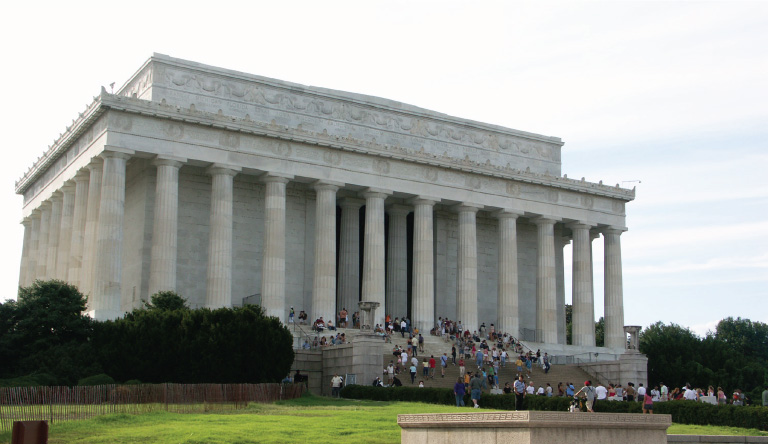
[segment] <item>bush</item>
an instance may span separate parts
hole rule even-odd
[[[729,405],[719,406],[688,401],[654,402],[654,413],[671,414],[673,422],[681,424],[727,426],[768,430],[768,407],[752,406],[735,406]],[[356,385],[350,385],[342,389],[341,396],[345,398],[384,401],[404,401],[448,405],[455,405],[455,399],[452,389],[403,387],[394,387],[390,388]],[[523,407],[526,410],[553,411],[567,411],[572,398],[560,397],[526,396]],[[595,406],[595,411],[602,413],[642,413],[641,402],[600,401]],[[515,410],[515,395],[492,395],[483,393],[480,404],[485,408],[504,410]],[[471,405],[471,399],[466,394],[464,404]]]
[[[87,386],[106,385],[110,385],[115,384],[115,380],[108,375],[102,373],[102,374],[95,375],[80,379],[78,382],[78,386]]]
[[[122,384],[125,385],[139,385],[143,383],[140,380],[136,379],[132,379],[127,381],[126,381]]]

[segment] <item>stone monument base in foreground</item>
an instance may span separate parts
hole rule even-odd
[[[488,444],[499,443],[524,444],[559,443],[574,442],[598,444],[603,443],[638,444],[667,444],[666,430],[671,424],[671,416],[660,414],[655,415],[600,413],[580,413],[537,411],[519,411],[515,412],[476,412],[441,414],[408,414],[398,415],[398,424],[401,428],[401,444],[444,444],[448,442],[467,442]]]

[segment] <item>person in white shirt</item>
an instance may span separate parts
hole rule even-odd
[[[537,391],[537,395],[541,396],[545,395],[545,392],[543,387],[541,386],[540,385]]]
[[[534,395],[535,391],[535,389],[533,383],[534,382],[529,382],[529,384],[527,388],[526,389],[528,395]]]
[[[660,401],[660,392],[657,385],[652,389],[650,393],[653,401],[656,402]]]
[[[691,389],[691,388],[690,384],[686,384],[685,389],[684,396],[683,396],[685,400],[689,400],[696,401],[698,400],[698,398],[695,390]]]
[[[600,383],[597,384],[599,385],[595,388],[596,394],[596,399],[599,400],[605,400],[607,397],[608,390]]]
[[[663,401],[668,401],[668,388],[663,382],[659,384],[661,385],[660,392],[660,400]]]
[[[637,389],[637,400],[641,402],[641,403],[644,402],[644,398],[646,394],[646,389],[642,383],[640,383],[638,388]]]

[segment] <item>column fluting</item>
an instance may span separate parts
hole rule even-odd
[[[478,330],[477,270],[477,241],[476,214],[479,208],[475,206],[461,205],[457,207],[459,231],[458,236],[457,275],[457,321],[461,323],[465,329],[472,331]]]
[[[57,261],[59,242],[61,231],[63,196],[61,192],[57,190],[51,197],[51,209],[48,234],[48,250],[46,264],[46,272],[48,279],[61,279],[57,272]]]
[[[384,203],[387,195],[391,193],[380,190],[369,189],[361,194],[366,200],[363,260],[362,301],[375,302],[381,304],[375,315],[374,324],[383,325],[385,314],[389,309],[385,303],[385,241],[384,218]]]
[[[335,319],[336,281],[336,195],[339,185],[325,182],[315,182],[314,187],[316,194],[315,237],[314,260],[314,273],[312,303],[312,321],[321,317],[326,321]]]
[[[131,155],[126,153],[113,151],[106,151],[101,154],[103,161],[103,170],[97,230],[95,263],[94,272],[92,317],[98,320],[105,320],[114,319],[122,315],[121,304],[122,254],[125,205],[126,164]]]
[[[61,189],[63,194],[61,223],[59,245],[57,256],[56,274],[58,279],[68,281],[69,261],[71,253],[72,227],[73,223],[75,200],[75,183],[68,182]]]
[[[89,174],[85,171],[79,171],[74,178],[75,184],[75,197],[72,227],[72,234],[70,244],[70,254],[68,274],[68,281],[82,290],[81,282],[86,219],[89,190]]]
[[[387,207],[387,213],[389,216],[388,231],[386,275],[386,291],[385,304],[387,308],[387,312],[393,319],[406,317],[408,313],[407,300],[408,291],[407,286],[407,216],[412,209],[407,206],[396,204]],[[413,314],[413,322],[421,329],[415,314]]]
[[[539,218],[532,220],[537,226],[538,265],[537,270],[537,336],[536,341],[551,344],[556,344],[558,338],[556,316],[557,311],[556,306],[556,278],[554,232],[555,220],[546,218]]]
[[[572,337],[573,345],[595,347],[594,301],[592,279],[591,252],[590,225],[582,223],[569,224],[572,231],[573,237],[572,264]]]
[[[40,230],[40,210],[35,208],[30,215],[31,227],[30,248],[29,252],[26,277],[24,286],[30,286],[37,278],[37,267]]]
[[[177,159],[159,158],[152,161],[157,169],[152,242],[151,247],[151,262],[148,292],[150,297],[160,291],[176,291],[176,278],[177,268],[179,185],[179,170],[184,162]]]
[[[40,208],[40,224],[38,250],[36,270],[36,279],[42,280],[46,280],[50,278],[47,267],[49,233],[51,216],[51,201],[46,201],[41,203]]]
[[[413,260],[412,281],[412,320],[421,332],[428,332],[435,324],[434,248],[434,237],[433,210],[436,200],[417,198],[410,201],[414,208]]]
[[[21,287],[26,287],[27,276],[28,272],[30,251],[31,247],[32,227],[32,222],[30,216],[22,220],[22,224],[24,228],[22,250],[22,254],[20,264],[20,270],[18,284]]]
[[[624,330],[623,288],[622,275],[622,265],[620,236],[624,230],[609,228],[603,231],[604,241],[604,301],[605,323],[605,347],[621,349],[626,348],[626,335]]]
[[[357,309],[360,296],[360,209],[365,202],[361,199],[346,197],[339,200],[341,211],[339,250],[337,309],[346,308],[350,319]]]
[[[230,167],[214,165],[206,170],[212,177],[211,207],[207,275],[207,293],[206,307],[211,308],[231,307],[232,303],[233,213],[233,191],[234,177],[239,171]]]
[[[517,233],[517,219],[521,214],[513,211],[503,210],[495,214],[499,221],[498,286],[497,308],[498,314],[498,331],[508,333],[516,338],[520,338],[519,307],[519,284],[517,252],[518,248]]]
[[[286,185],[292,177],[285,177],[271,174],[267,174],[262,180],[266,183],[265,204],[265,211],[264,250],[262,262],[262,272],[261,301],[266,315],[276,317],[287,323],[285,302],[286,294]]]
[[[93,306],[93,291],[95,267],[95,263],[99,217],[99,209],[101,201],[101,193],[103,174],[103,162],[99,158],[94,160],[88,165],[89,175],[89,183],[86,214],[86,221],[83,245],[83,256],[81,272],[81,283],[80,288],[82,293],[88,296],[89,301],[88,305],[91,310]]]

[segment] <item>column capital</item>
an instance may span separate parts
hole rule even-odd
[[[41,216],[41,210],[38,206],[38,208],[33,209],[28,216],[30,219],[37,218],[39,219]]]
[[[84,169],[80,169],[75,175],[73,179],[75,183],[81,183],[89,180],[90,176],[90,173]]]
[[[258,178],[265,183],[281,183],[286,184],[294,179],[294,175],[280,173],[268,172]]]
[[[49,210],[51,209],[52,204],[50,200],[46,200],[42,202],[41,203],[38,208],[42,211]]]
[[[600,237],[600,232],[598,231],[590,231],[589,234],[590,242]]]
[[[426,196],[419,195],[409,199],[407,201],[409,204],[414,206],[419,205],[428,205],[433,206],[437,203],[441,201],[441,199],[436,197]]]
[[[411,207],[399,204],[393,204],[386,207],[387,214],[394,215],[406,216],[412,211]]]
[[[597,225],[589,222],[580,221],[576,221],[576,222],[567,223],[566,226],[568,228],[574,230],[574,229],[579,230],[579,229],[584,230],[589,230],[595,226]]]
[[[50,198],[51,203],[55,202],[59,202],[63,201],[63,195],[62,191],[58,190],[57,190],[52,193],[52,194]]]
[[[73,192],[74,192],[76,187],[74,182],[72,180],[65,182],[60,189],[62,193]]]
[[[25,217],[21,220],[20,225],[21,223],[24,227],[28,227],[31,225],[32,221],[32,215]]]
[[[100,157],[105,158],[117,158],[126,160],[130,158],[135,155],[135,151],[129,149],[111,146],[105,146],[104,151],[100,152]]]
[[[236,166],[214,163],[206,169],[206,173],[210,175],[226,175],[234,177],[240,172],[241,172],[241,168]]]
[[[365,203],[363,199],[352,197],[344,197],[340,199],[337,202],[340,207],[344,208],[355,209],[359,210]]]
[[[599,232],[603,234],[604,235],[611,234],[620,235],[624,232],[628,231],[628,228],[624,227],[612,226],[608,226],[600,229]]]
[[[519,217],[524,215],[524,212],[520,210],[508,209],[502,209],[492,213],[494,217],[501,219],[518,219]]]
[[[170,166],[174,167],[179,168],[189,160],[186,158],[171,156],[158,155],[152,162],[152,165],[157,166]]]
[[[560,218],[552,216],[543,215],[539,215],[531,218],[531,222],[537,225],[553,225],[561,220]]]
[[[324,180],[318,180],[312,183],[312,188],[316,191],[327,190],[334,191],[334,192],[343,187],[345,184],[341,182],[330,181]]]
[[[367,188],[361,192],[360,195],[367,199],[368,198],[379,198],[386,199],[387,195],[388,196],[394,193],[389,190],[382,189],[376,188]]]
[[[453,206],[451,208],[460,213],[465,212],[477,213],[479,210],[483,209],[483,205],[474,204],[470,203],[463,202]]]
[[[103,170],[103,160],[104,159],[99,156],[92,158],[91,160],[86,167],[88,170],[90,172]]]

